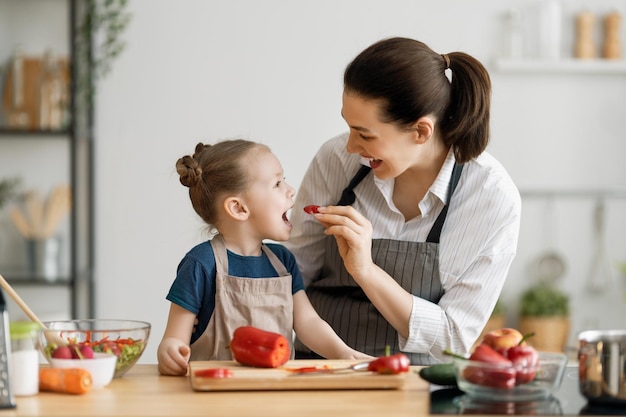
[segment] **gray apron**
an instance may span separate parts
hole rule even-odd
[[[216,263],[216,294],[214,311],[204,332],[191,346],[190,360],[233,360],[229,347],[234,330],[241,326],[249,325],[284,335],[291,342],[293,338],[293,310],[292,277],[280,260],[266,245],[262,245],[262,249],[279,275],[278,277],[258,278],[235,277],[228,274],[228,260],[225,243],[222,236],[218,234],[211,241]],[[292,360],[295,354],[292,346]]]
[[[377,310],[354,279],[346,272],[333,235],[326,238],[326,247],[323,266],[320,272],[320,278],[307,287],[307,294],[317,312],[349,346],[376,357],[384,355],[385,346],[389,345],[393,354],[399,351],[398,333]],[[435,222],[425,242],[411,242],[388,239],[372,239],[372,260],[392,277],[409,293],[437,304],[444,293],[439,274],[439,240],[451,198],[460,177],[463,166],[456,164],[453,170],[449,188],[447,202]],[[338,205],[351,205],[355,199],[353,188],[369,173],[370,167],[362,166],[343,193]],[[439,362],[427,353],[405,353],[409,356],[413,365],[429,365]],[[297,357],[312,357],[316,355],[296,340]]]

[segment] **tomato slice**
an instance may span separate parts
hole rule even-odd
[[[212,378],[230,378],[234,376],[232,371],[227,368],[211,368],[207,369],[203,369],[195,371],[194,375],[197,377]]]
[[[319,210],[318,210],[320,206],[318,205],[308,205],[304,207],[304,211],[309,214],[314,214],[319,212]]]

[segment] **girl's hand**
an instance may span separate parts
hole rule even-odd
[[[360,213],[350,206],[328,206],[319,208],[318,213],[314,215],[326,228],[325,234],[334,236],[337,242],[339,252],[343,260],[346,270],[356,279],[368,273],[374,265],[371,255],[372,239],[372,227],[370,222]]]
[[[168,337],[163,339],[159,345],[157,354],[158,358],[158,370],[163,375],[176,375],[183,376],[187,374],[187,367],[190,354],[190,347],[186,344],[177,339],[172,337]]]

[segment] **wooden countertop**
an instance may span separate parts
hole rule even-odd
[[[291,417],[324,416],[374,416],[378,417],[409,416],[429,416],[429,385],[415,373],[420,367],[412,368],[402,389],[368,390],[317,390],[197,392],[191,389],[189,377],[159,376],[156,365],[138,364],[121,378],[115,379],[105,388],[95,389],[84,395],[72,395],[43,392],[31,397],[16,397],[17,408],[12,410],[0,410],[0,416],[58,416],[62,417],[85,416],[105,416],[110,417],[133,416],[263,416],[274,417],[287,416]]]

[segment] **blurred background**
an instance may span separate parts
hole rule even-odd
[[[441,54],[461,50],[477,57],[489,69],[493,84],[491,142],[488,149],[506,168],[522,192],[523,212],[519,249],[501,296],[504,325],[519,326],[522,293],[542,281],[567,297],[569,326],[565,346],[574,346],[577,332],[586,329],[623,328],[626,311],[626,274],[619,269],[626,261],[626,74],[623,21],[626,0],[512,0],[436,1],[414,0],[319,0],[312,2],[281,0],[151,0],[130,0],[112,21],[128,23],[112,33],[125,47],[111,62],[110,72],[97,79],[97,91],[71,106],[67,95],[81,93],[68,87],[72,78],[67,64],[80,53],[68,41],[80,30],[81,16],[73,16],[67,0],[0,0],[0,58],[3,101],[0,134],[0,181],[14,193],[0,202],[0,271],[43,320],[84,316],[134,319],[152,322],[151,342],[141,361],[156,362],[156,349],[165,327],[169,306],[165,298],[181,258],[193,246],[206,238],[205,229],[191,208],[186,188],[180,185],[173,165],[179,157],[192,153],[196,143],[239,137],[267,143],[282,162],[288,182],[297,189],[309,162],[322,142],[347,129],[340,115],[343,69],[359,51],[383,37],[404,36],[419,39]],[[19,86],[35,86],[40,98],[30,104],[29,93],[16,97]],[[17,210],[32,228],[32,218],[44,219],[40,230],[22,229]],[[9,302],[10,317],[19,318],[23,313]],[[110,32],[99,29],[94,40],[101,43]],[[68,202],[67,187],[74,191]]]

